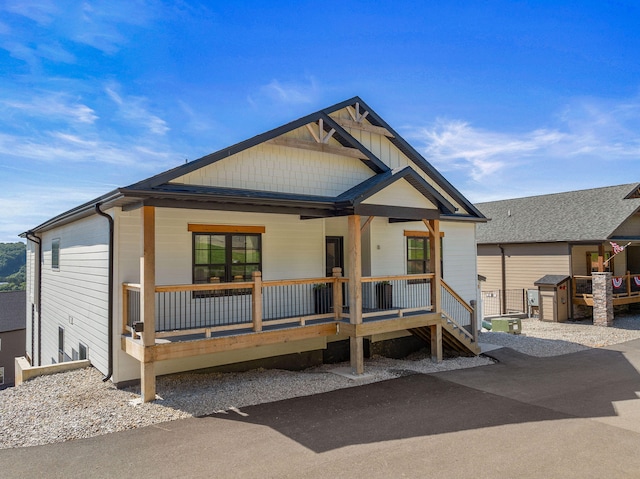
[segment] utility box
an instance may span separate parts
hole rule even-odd
[[[570,276],[562,275],[546,275],[533,284],[538,287],[539,315],[539,319],[544,321],[559,322],[563,322],[570,318]]]
[[[527,307],[528,317],[530,318],[534,315],[539,315],[539,293],[538,289],[527,289]]]
[[[520,334],[522,329],[521,319],[508,317],[509,318],[494,318],[491,320],[492,332],[504,332],[512,334]]]

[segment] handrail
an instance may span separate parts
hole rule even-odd
[[[336,281],[336,277],[324,277],[322,278],[309,278],[286,280],[274,280],[262,281],[263,287],[289,286],[290,285],[315,284],[332,283]],[[348,277],[344,279],[348,282]]]
[[[155,286],[155,293],[176,292],[201,291],[233,290],[231,289],[246,289],[254,287],[254,282],[231,282],[227,283],[215,283],[193,284],[171,285]]]
[[[361,281],[364,283],[377,282],[389,281],[398,280],[417,280],[433,279],[436,275],[433,273],[427,273],[425,274],[419,274],[397,275],[378,276],[372,277],[362,277]]]
[[[452,323],[457,327],[459,331],[460,331],[471,340],[475,342],[474,336],[470,333],[463,327],[462,327],[451,317],[447,314],[447,313],[443,312],[441,313]]]
[[[632,274],[628,271],[625,275],[612,275],[612,280],[620,279],[624,281],[626,291],[613,293],[614,298],[634,297],[640,295],[640,291],[633,291],[632,281],[636,278],[640,278],[640,274]],[[594,295],[591,293],[577,293],[577,281],[592,281],[594,276],[586,276],[576,275],[572,277],[572,297],[577,299],[584,298],[590,298]]]
[[[166,285],[156,285],[155,290],[157,300],[156,331],[163,335],[174,330],[178,335],[188,331],[214,331],[231,327],[253,328],[255,332],[262,330],[262,325],[291,323],[302,325],[309,321],[320,319],[339,321],[349,318],[349,311],[342,308],[347,304],[343,285],[349,282],[349,278],[340,276],[336,276],[262,281],[259,273],[254,274],[254,281]],[[405,314],[422,310],[436,312],[442,306],[435,307],[428,296],[429,284],[433,287],[434,273],[420,274],[372,276],[362,278],[362,283],[367,285],[367,301],[374,302],[363,315],[364,319],[390,315],[401,317]],[[139,300],[134,296],[142,290],[139,283],[123,283],[123,331],[131,331],[134,322],[139,321],[134,311]],[[380,283],[396,285],[394,297],[388,301],[385,296],[380,306],[375,297]],[[443,288],[472,315],[473,309],[443,281]],[[317,289],[333,290],[333,298],[316,296]],[[409,296],[400,296],[404,288],[408,288]],[[314,288],[316,284],[326,285],[326,288]],[[319,306],[313,306],[320,300],[324,302]],[[456,316],[451,311],[448,316]]]
[[[472,307],[466,303],[466,301],[459,296],[444,280],[441,280],[441,284],[443,288],[447,290],[461,305],[471,313],[474,311]]]
[[[472,341],[475,341],[475,335],[472,333],[477,330],[477,315],[476,315],[473,307],[471,306],[463,299],[443,280],[441,280],[441,288],[449,294],[451,298],[469,314],[469,324],[471,331],[471,333],[453,317],[453,313],[446,310],[447,302],[443,298],[440,312],[460,331]]]

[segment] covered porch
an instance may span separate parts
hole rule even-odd
[[[621,276],[612,276],[613,305],[617,306],[640,303],[640,274],[634,274],[628,273]],[[573,304],[593,307],[593,299],[592,276],[574,276],[572,279],[572,300]]]
[[[640,302],[640,242],[630,237],[615,239],[616,242],[608,241],[591,246],[579,245],[573,245],[571,250],[574,275],[572,277],[572,301],[574,305],[579,305],[593,307],[593,299],[592,272],[611,272],[612,301],[614,306],[626,305]]]
[[[423,218],[424,236],[430,238],[429,273],[404,275],[362,276],[362,234],[374,217],[363,218],[356,214],[346,215],[348,245],[345,268],[348,273],[345,277],[341,268],[333,268],[332,276],[273,280],[263,280],[261,271],[253,271],[249,280],[245,278],[230,282],[198,284],[156,284],[156,206],[141,206],[141,234],[143,255],[140,261],[140,282],[122,284],[122,350],[140,363],[141,390],[144,401],[155,400],[155,363],[227,351],[240,350],[318,338],[344,337],[349,339],[351,368],[354,374],[362,374],[364,370],[364,338],[381,334],[408,331],[429,342],[434,362],[442,359],[443,343],[466,354],[478,354],[474,308],[463,300],[442,280],[439,241],[432,240],[440,237],[440,220]]]

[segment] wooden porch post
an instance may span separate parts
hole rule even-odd
[[[431,333],[431,360],[434,362],[442,362],[443,357],[442,338],[442,325],[440,324],[430,325]]]
[[[332,270],[332,274],[334,278],[338,278],[333,282],[333,301],[334,319],[339,322],[341,319],[343,301],[342,286],[338,279],[342,277],[342,269],[339,267],[333,267]]]
[[[441,277],[442,273],[441,268],[441,257],[439,220],[428,220],[428,228],[431,234],[430,249],[430,272],[434,274],[434,279],[432,283],[431,296],[432,312],[441,312]]]
[[[598,247],[598,258],[597,271],[600,272],[604,272],[604,257],[605,253],[604,248],[604,244],[599,244]]]
[[[155,220],[155,207],[143,206],[142,211],[142,231],[143,255],[141,259],[140,272],[141,279],[140,284],[141,289],[140,298],[140,316],[144,324],[142,335],[142,341],[144,348],[144,359],[141,365],[141,393],[143,402],[150,402],[155,400],[156,394],[156,380],[153,353],[155,345]]]
[[[441,289],[441,256],[439,220],[435,219],[433,220],[423,221],[427,226],[430,233],[430,272],[434,274],[434,278],[431,284],[431,299],[432,311],[436,313],[441,313],[441,298],[442,294]],[[431,325],[431,359],[435,362],[441,362],[443,357],[442,338],[442,324]]]
[[[263,300],[262,279],[262,275],[260,271],[251,272],[254,285],[252,292],[252,309],[253,331],[257,332],[262,331],[262,306]]]
[[[349,310],[350,324],[362,324],[362,292],[361,235],[360,215],[349,215],[348,220],[349,248]],[[362,337],[350,337],[350,361],[352,373],[359,375],[364,373],[364,350]]]

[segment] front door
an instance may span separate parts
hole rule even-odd
[[[334,267],[340,267],[342,270],[342,274],[344,277],[344,264],[343,241],[343,237],[339,236],[326,236],[326,276],[332,276],[332,271]]]

